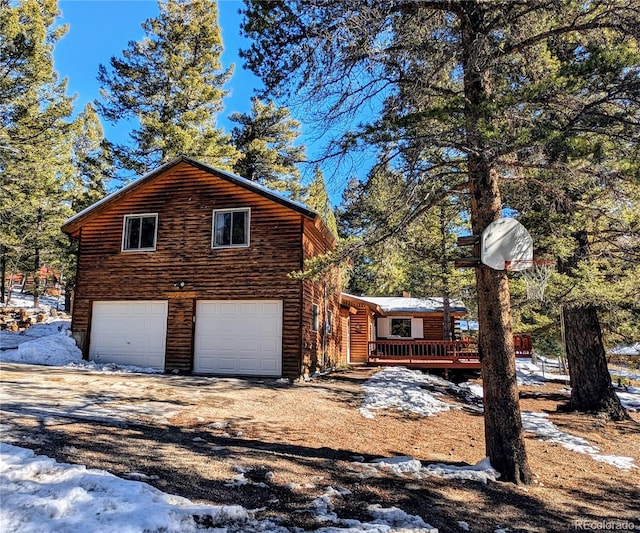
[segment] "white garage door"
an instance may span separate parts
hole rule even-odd
[[[282,368],[282,301],[274,300],[236,300],[232,301],[198,301],[196,307],[196,316],[194,358],[194,372],[204,373],[267,376],[280,376]]]
[[[93,302],[93,308],[89,356],[91,360],[102,363],[112,363],[164,369],[168,302],[164,301],[111,301],[107,302]]]

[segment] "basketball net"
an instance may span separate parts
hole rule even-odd
[[[555,264],[553,261],[541,260],[515,260],[505,262],[505,270],[516,271],[521,273],[526,288],[527,300],[531,301],[535,300],[543,302],[547,284],[554,270]]]

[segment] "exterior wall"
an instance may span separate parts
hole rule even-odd
[[[346,365],[346,353],[342,349],[342,333],[340,315],[341,280],[338,268],[330,268],[328,272],[321,274],[318,280],[305,279],[302,283],[302,315],[301,324],[302,374],[307,375],[319,370]],[[322,228],[310,220],[304,219],[303,248],[304,258],[309,259],[319,254],[324,254],[330,251],[330,246],[322,232]],[[313,331],[312,325],[313,319],[313,304],[318,305],[319,313],[319,324],[318,331]],[[325,331],[329,313],[332,313],[331,331]]]
[[[365,304],[358,305],[357,314],[351,315],[350,324],[350,338],[351,342],[350,351],[350,362],[355,364],[368,363],[368,342],[375,337],[374,333],[375,315]],[[439,341],[443,340],[443,316],[436,314],[432,316],[422,316],[423,323],[424,339],[419,340],[426,340]],[[402,313],[390,313],[390,315],[396,316],[400,316]],[[455,327],[452,323],[452,333]],[[413,316],[408,313],[407,317]],[[378,335],[376,338],[383,338]]]
[[[302,215],[271,200],[183,162],[112,203],[98,210],[83,223],[79,237],[78,273],[76,285],[72,328],[77,339],[82,339],[86,354],[89,341],[92,302],[98,300],[139,300],[146,299],[169,300],[166,368],[191,371],[193,362],[193,317],[196,299],[283,299],[283,374],[292,378],[300,375],[301,344],[301,282],[290,278],[287,274],[302,267],[301,237],[303,229]],[[250,246],[245,248],[211,249],[213,209],[250,207]],[[158,213],[157,244],[154,252],[121,252],[124,214]],[[178,282],[184,282],[184,289],[175,287]]]
[[[368,361],[368,343],[371,338],[373,325],[373,316],[369,308],[364,305],[359,305],[357,309],[357,313],[351,316],[350,322],[351,326],[350,337],[351,341],[350,356],[350,362],[356,364],[366,364]]]
[[[443,340],[443,315],[434,315],[436,316],[423,317],[424,335],[425,340]],[[451,319],[451,338],[456,339],[456,322],[460,317],[462,315],[452,314]]]
[[[443,316],[434,316],[432,317],[423,317],[424,339],[427,340],[443,340]]]

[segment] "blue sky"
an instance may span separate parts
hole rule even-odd
[[[137,41],[145,35],[141,25],[144,20],[159,15],[156,0],[59,0],[59,7],[62,14],[60,23],[70,25],[67,34],[57,45],[54,53],[56,69],[60,75],[68,80],[68,93],[77,95],[76,108],[78,112],[89,102],[99,98],[99,85],[97,79],[98,65],[108,65],[111,56],[120,56],[130,40]],[[219,124],[229,131],[230,127],[226,117],[234,111],[247,112],[250,108],[250,101],[254,87],[260,87],[260,81],[250,72],[242,68],[238,52],[241,45],[245,46],[247,41],[240,36],[240,16],[237,11],[244,5],[238,0],[224,0],[219,2],[220,24],[223,36],[224,50],[222,61],[224,69],[234,63],[235,72],[231,83],[225,87],[230,93],[225,100],[225,110],[219,118]],[[127,132],[104,123],[105,135],[110,138],[114,136],[125,138]]]
[[[62,13],[59,24],[69,24],[68,32],[56,46],[54,53],[55,67],[60,76],[68,80],[68,94],[76,95],[75,106],[76,112],[80,112],[87,103],[99,98],[98,68],[100,64],[108,65],[111,56],[121,56],[129,41],[136,41],[144,36],[142,22],[159,14],[156,0],[59,0],[59,8]],[[260,80],[249,71],[242,68],[242,61],[239,57],[239,49],[248,47],[249,42],[240,35],[241,17],[237,11],[245,5],[239,0],[222,0],[218,2],[219,12],[219,22],[222,33],[224,48],[222,59],[223,69],[235,64],[233,79],[225,88],[230,93],[224,101],[225,109],[218,118],[218,124],[228,132],[234,126],[226,118],[233,112],[248,112],[250,108],[250,99],[254,94],[254,88],[261,86]],[[328,183],[327,187],[334,204],[340,203],[342,188],[348,177],[329,179],[335,173],[333,168],[322,168]],[[128,131],[126,126],[115,127],[103,121],[106,138],[120,142],[126,142]],[[310,154],[321,149],[320,144],[310,135],[305,136],[303,127],[302,143],[306,145]],[[304,175],[313,176],[310,168]]]

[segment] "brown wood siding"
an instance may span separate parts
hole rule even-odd
[[[343,358],[345,366],[349,362],[348,359],[349,348],[348,344],[350,340],[349,330],[350,314],[348,308],[341,307],[339,313],[339,323],[341,339],[341,357]]]
[[[175,297],[168,300],[168,310],[167,333],[166,347],[165,368],[170,369],[178,369],[184,371],[192,371],[192,353],[193,329],[185,326],[186,324],[193,323],[194,307],[194,302],[193,298],[189,298]]]
[[[357,314],[351,316],[351,340],[350,363],[368,363],[368,343],[370,339],[370,329],[372,326],[372,318],[371,313],[368,307],[362,305],[358,307]]]
[[[119,300],[168,299],[177,291],[176,283],[184,281],[184,293],[193,294],[195,299],[283,299],[283,374],[292,378],[300,375],[301,336],[300,332],[301,282],[290,278],[288,273],[300,269],[302,262],[301,236],[303,231],[302,215],[267,198],[185,163],[180,163],[87,219],[81,229],[73,323],[73,330],[85,336],[90,327],[90,309],[92,300]],[[213,209],[225,209],[251,207],[249,248],[211,249]],[[192,313],[187,302],[171,303],[176,312],[175,318],[171,312],[167,348],[167,362],[182,370],[191,369],[193,353],[190,340],[193,333]],[[124,214],[158,213],[157,249],[152,252],[121,252],[121,246]]]
[[[423,321],[424,339],[427,340],[443,340],[443,320],[441,316],[437,316],[433,317],[422,317]]]
[[[342,350],[342,331],[340,325],[340,304],[341,282],[338,268],[332,268],[317,280],[304,280],[302,294],[302,319],[301,324],[303,364],[302,370],[304,374],[311,373],[323,368],[329,368],[346,365],[346,356]],[[305,260],[311,259],[317,255],[327,253],[331,246],[324,236],[318,223],[305,218],[303,222],[303,228],[302,247]],[[313,303],[319,306],[319,327],[317,332],[312,330]],[[332,314],[332,331],[323,337],[323,326],[327,321],[329,310]]]
[[[439,314],[433,316],[423,317],[424,338],[427,340],[444,340],[443,329],[443,315]],[[450,338],[455,338],[456,322],[457,315],[452,317],[451,331],[452,337]]]

